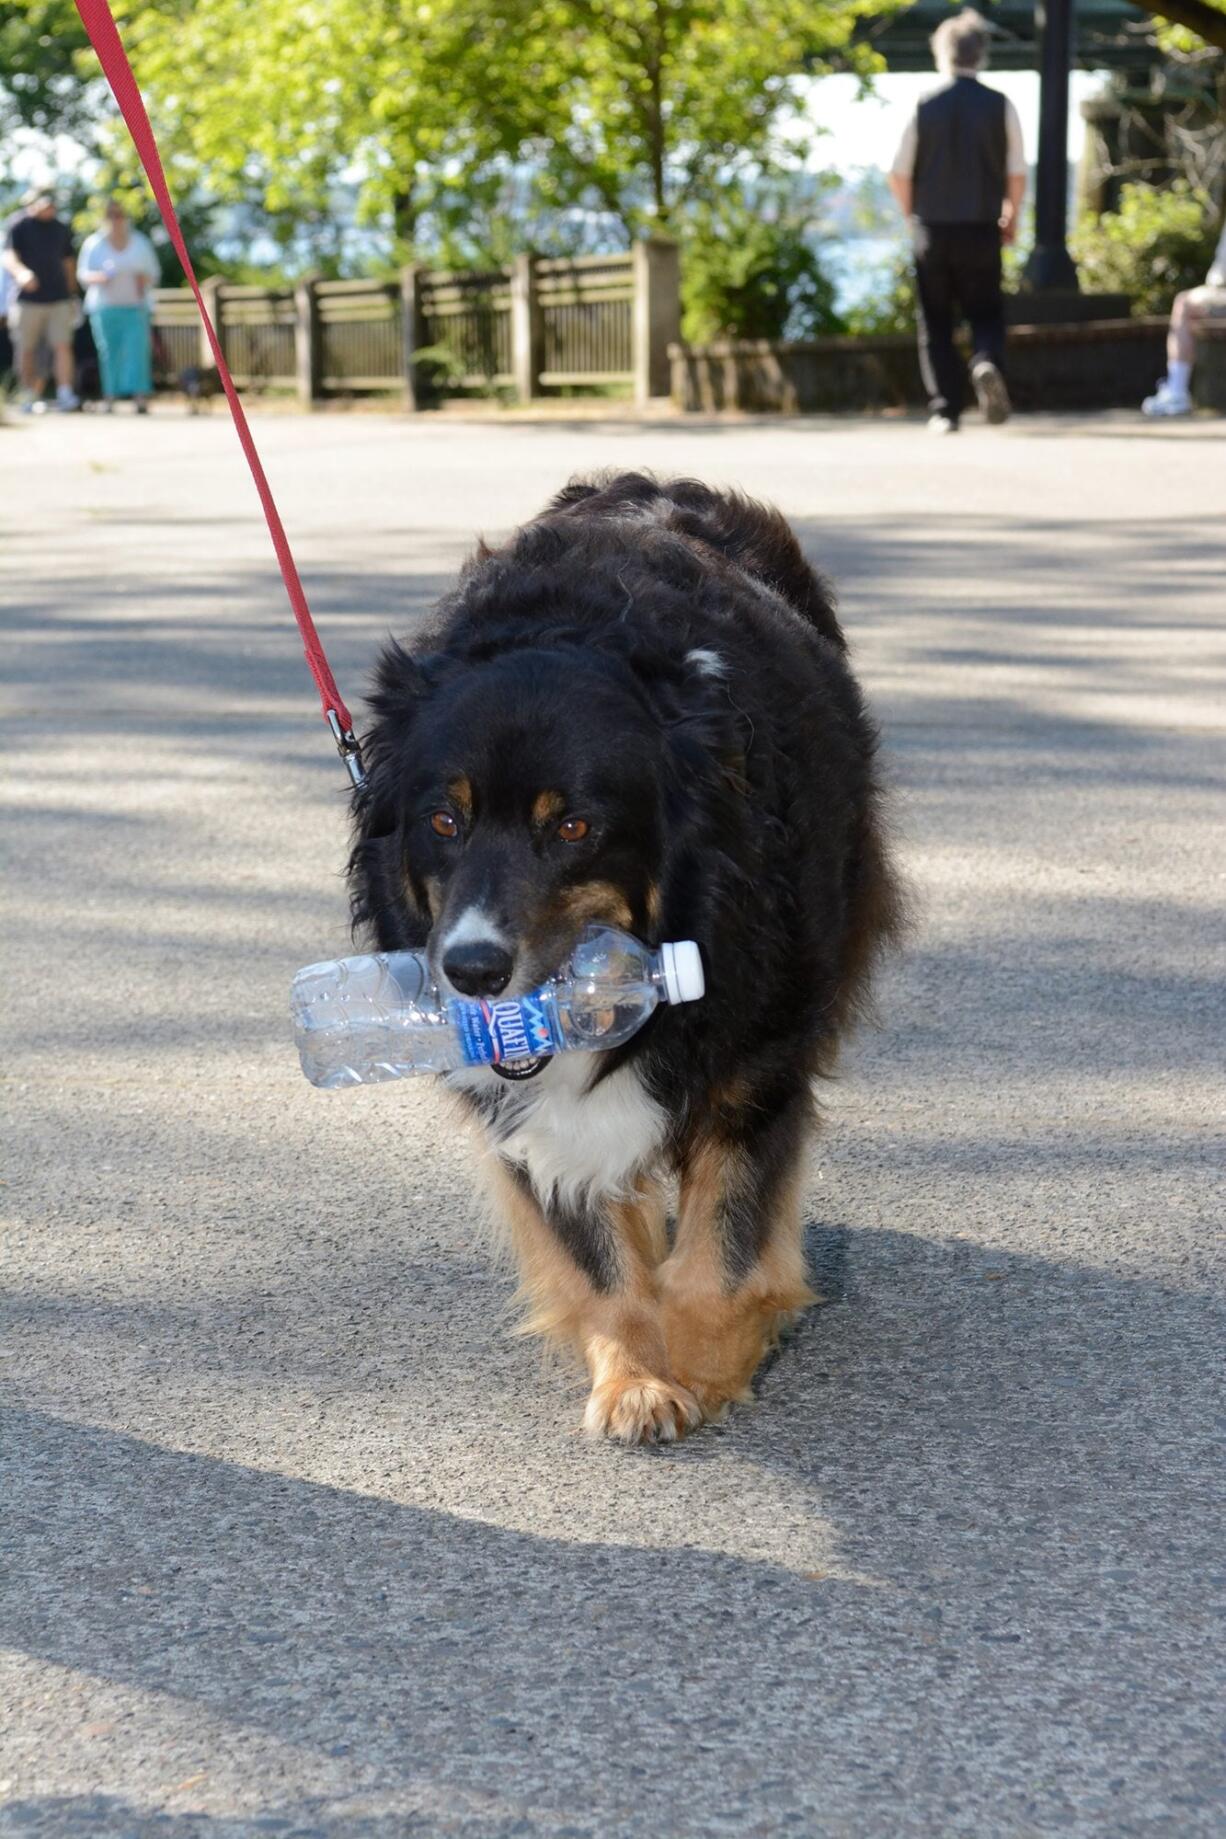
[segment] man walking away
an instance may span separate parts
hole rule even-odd
[[[970,322],[973,351],[970,380],[987,421],[1001,424],[1011,411],[1004,375],[1005,334],[1000,245],[1014,241],[1026,183],[1026,165],[1019,117],[1010,100],[978,81],[987,59],[987,25],[978,13],[968,9],[938,26],[930,42],[942,85],[920,102],[902,137],[888,182],[911,227],[915,254],[919,362],[930,405],[929,430],[943,435],[957,431],[964,397],[964,374],[954,346],[955,323],[963,314]]]
[[[43,339],[51,346],[57,391],[56,407],[65,412],[80,407],[73,385],[74,370],[72,344],[76,307],[75,259],[70,229],[57,218],[54,198],[46,191],[37,191],[26,197],[24,214],[11,225],[2,261],[16,283],[17,292],[9,307],[9,324],[17,350],[22,411],[33,410],[38,379],[38,352]]]

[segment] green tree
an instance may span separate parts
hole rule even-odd
[[[835,288],[824,268],[813,234],[815,203],[812,183],[802,191],[787,179],[726,187],[714,200],[703,199],[682,215],[678,228],[683,247],[683,333],[687,340],[699,343],[726,336],[769,339],[809,337],[845,329],[835,307]]]
[[[855,334],[866,335],[915,333],[916,305],[913,252],[910,247],[901,245],[876,276],[874,287],[864,300],[848,314],[848,330]]]
[[[1166,314],[1177,292],[1201,284],[1213,258],[1217,225],[1210,199],[1181,180],[1168,189],[1133,183],[1122,188],[1119,210],[1095,217],[1087,213],[1080,221],[1069,244],[1086,291],[1125,293],[1140,313]]]
[[[46,178],[55,180],[60,213],[83,234],[99,222],[103,195],[118,192],[135,220],[152,233],[167,285],[182,281],[181,270],[162,229],[125,130],[116,121],[114,104],[72,0],[9,0],[0,10],[0,202],[13,205],[20,190],[11,167],[17,148],[36,151],[42,136]],[[180,214],[202,274],[212,270],[209,246],[213,203],[190,192],[180,197]],[[80,156],[67,176],[51,166],[55,142],[74,141]]]
[[[1167,0],[1164,6],[1145,7],[1145,11],[1156,15],[1160,41],[1168,48],[1188,49],[1191,44],[1209,44],[1226,51],[1226,5],[1220,0]]]
[[[176,172],[189,181],[204,178],[225,200],[259,200],[271,215],[324,231],[345,185],[358,189],[357,220],[385,227],[398,255],[412,246],[475,260],[501,253],[509,218],[535,225],[595,213],[607,224],[607,241],[672,228],[686,210],[764,164],[803,157],[795,94],[800,74],[833,66],[870,71],[874,54],[850,42],[859,13],[882,10],[873,0],[624,0],[330,0],[167,0],[132,13],[132,56]]]
[[[88,41],[72,0],[8,0],[0,10],[0,141],[8,150],[14,135],[23,129],[84,139],[90,136],[96,119],[98,80],[96,72],[83,68],[80,59]]]

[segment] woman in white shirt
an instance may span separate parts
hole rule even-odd
[[[108,412],[116,398],[132,397],[138,413],[145,413],[152,387],[151,364],[151,291],[159,276],[159,266],[151,244],[141,231],[134,229],[124,207],[112,199],[106,208],[104,225],[83,243],[78,261],[78,279],[86,286],[85,311],[89,316],[99,360],[104,401]]]
[[[1177,294],[1174,300],[1167,342],[1167,374],[1158,384],[1155,394],[1145,399],[1141,411],[1148,417],[1184,416],[1192,412],[1190,384],[1195,357],[1195,344],[1198,325],[1202,320],[1226,317],[1226,228],[1224,224],[1213,262],[1203,285]]]

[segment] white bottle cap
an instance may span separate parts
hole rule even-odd
[[[693,940],[661,944],[660,953],[661,966],[668,1000],[674,1004],[698,1000],[705,994],[705,979],[699,946]]]

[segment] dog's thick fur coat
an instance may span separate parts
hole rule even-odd
[[[585,924],[606,920],[650,942],[695,938],[703,951],[708,994],[696,1005],[662,1010],[621,1050],[552,1061],[536,1077],[511,1084],[484,1069],[453,1080],[486,1129],[500,1208],[509,1223],[535,1327],[578,1347],[592,1376],[586,1426],[631,1440],[674,1437],[741,1398],[781,1322],[809,1300],[801,1243],[802,1154],[813,1123],[812,1080],[831,1069],[841,1035],[863,1010],[872,966],[900,929],[900,901],[883,842],[873,729],[851,670],[830,595],[780,514],[734,495],[634,474],[572,485],[503,547],[477,551],[424,646],[387,649],[380,663],[351,870],[355,918],[386,949],[428,945],[439,980],[471,994],[529,990],[562,961]],[[663,1183],[679,1181],[675,1229],[668,1232]]]

